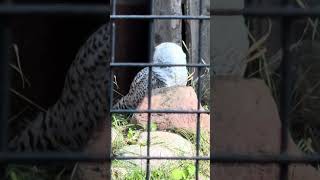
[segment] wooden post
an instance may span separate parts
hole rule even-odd
[[[199,20],[185,20],[185,42],[188,48],[189,56],[189,63],[195,64],[199,63],[199,47],[200,45],[201,50],[200,61],[201,62],[208,64],[210,63],[210,21],[204,19],[200,30]],[[209,71],[202,71],[205,69],[202,69],[201,77],[198,78],[198,68],[190,68],[189,70],[191,73],[194,72],[195,88],[198,89],[197,85],[199,84],[197,82],[200,78],[201,82],[201,86],[200,93],[201,97],[198,97],[203,104],[208,104],[210,96],[210,76]],[[199,8],[199,4],[200,0],[185,0],[184,11],[186,15],[199,15],[200,11]],[[202,15],[210,16],[209,8],[210,10],[210,0],[202,0]],[[200,35],[201,41],[199,45],[199,41],[199,32],[201,33]]]
[[[186,23],[186,42],[185,42],[188,47],[189,51],[189,56],[190,62],[188,63],[198,63],[198,50],[199,44],[198,46],[199,38],[199,21],[197,20],[187,20]],[[211,62],[210,61],[210,40],[209,42],[210,36],[210,21],[204,20],[202,25],[201,32],[201,43],[200,45],[202,50],[201,54],[201,58],[207,63]],[[186,15],[199,15],[199,0],[186,0],[185,4],[184,9]],[[206,15],[209,16],[210,14],[209,10],[210,8],[210,1],[208,0],[202,0],[202,15]]]
[[[182,40],[184,40],[188,50],[188,63],[198,63],[199,55],[198,57],[199,43],[199,20],[155,20],[154,25],[154,32],[155,46],[163,42],[174,42],[183,46]],[[199,0],[184,0],[182,3],[182,0],[155,0],[154,5],[154,10],[156,15],[199,15]],[[208,64],[210,61],[210,21],[203,21],[201,32],[201,41],[200,48],[202,49],[201,54],[201,60]],[[209,86],[209,80],[208,76],[204,78],[201,78],[203,83],[202,82],[203,89],[202,87],[201,94],[203,95],[203,99],[207,100],[209,96],[204,94],[208,92]],[[203,0],[202,9],[202,15],[210,15],[209,9],[210,7],[210,0]],[[196,71],[196,68],[190,68],[190,72]],[[184,22],[185,26],[185,29],[182,28]],[[195,78],[197,78],[197,73],[195,73]]]
[[[182,34],[186,34],[186,38],[185,42],[188,47],[189,53],[189,63],[198,63],[198,51],[199,29],[199,21],[195,20],[188,20],[184,21],[186,24],[186,31],[182,33],[182,20],[155,20],[154,27],[155,45],[159,44],[159,43],[168,41],[173,42],[180,44],[182,43]],[[158,15],[183,15],[182,9],[185,15],[199,15],[199,0],[185,0],[184,8],[181,0],[155,0],[154,6],[155,14]],[[202,49],[201,57],[205,62],[209,63],[210,59],[210,22],[208,21],[203,21],[203,24],[201,32],[202,43],[200,45]],[[210,5],[210,0],[203,0],[202,11],[204,15],[210,15],[209,9]]]
[[[154,23],[154,36],[155,42],[154,47],[159,44],[163,42],[173,42],[181,45],[182,39],[182,21],[180,20],[155,20]],[[154,3],[154,11],[156,15],[182,15],[182,7],[181,0],[155,0]]]

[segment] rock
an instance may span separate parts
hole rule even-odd
[[[130,145],[125,147],[119,151],[119,156],[127,157],[138,156],[136,157],[142,156],[146,156],[147,154],[147,146],[141,145]],[[170,157],[177,156],[173,150],[167,148],[160,145],[152,145],[150,148],[150,156],[165,157]],[[156,168],[160,168],[159,167],[170,163],[170,161],[166,160],[150,160],[150,165],[152,169]],[[131,164],[135,164],[133,165],[138,166],[144,169],[146,168],[146,160],[144,159],[136,159],[132,160],[126,160]]]
[[[232,153],[256,155],[278,154],[280,151],[280,132],[281,124],[277,107],[270,93],[270,89],[266,86],[262,80],[253,79],[247,80],[239,78],[215,78],[215,91],[214,95],[215,105],[215,122],[211,132],[212,140],[213,153]],[[263,165],[251,164],[218,164],[211,167],[213,172],[211,176],[215,179],[232,180],[262,180],[279,179],[279,169],[278,165],[270,164]],[[311,165],[289,165],[289,176],[290,180],[316,180],[320,178],[319,173]],[[289,135],[289,149],[288,151],[290,155],[301,155],[301,153]]]
[[[175,152],[180,153],[179,155],[188,156],[194,156],[195,154],[195,145],[194,145],[189,141],[181,136],[177,134],[168,132],[160,131],[155,131],[150,133],[150,142],[153,146],[154,145],[156,144],[163,145],[167,148]],[[138,142],[138,143],[142,144],[146,144],[147,140],[147,132],[143,132],[140,136]]]
[[[156,110],[184,110],[193,111],[197,110],[197,104],[198,100],[195,92],[192,87],[178,86],[173,87],[165,88],[160,88],[152,90],[151,105],[151,109]],[[163,130],[175,128],[187,129],[195,132],[196,127],[197,115],[195,114],[190,114],[158,113],[152,113],[151,118],[152,122],[156,124],[158,129]],[[132,122],[134,123],[141,124],[145,126],[147,123],[147,113],[137,113],[133,115]],[[210,125],[210,116],[207,114],[200,114],[201,130],[209,131]],[[148,99],[146,96],[141,103],[137,108],[137,110],[148,110]]]
[[[194,145],[190,142],[179,135],[172,133],[166,132],[162,132],[151,132],[150,137],[151,137],[150,156],[164,157],[185,156],[192,156],[195,154]],[[145,132],[140,135],[138,142],[141,145],[130,145],[125,147],[119,151],[118,155],[123,156],[147,156],[147,148],[146,141],[147,133]],[[151,160],[150,163],[152,169],[161,167],[162,166],[170,164],[174,164],[174,161],[168,160]],[[146,168],[146,160],[141,160],[128,160],[133,164],[137,166],[141,166],[141,168]]]

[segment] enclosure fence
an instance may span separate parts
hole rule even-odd
[[[288,142],[289,132],[288,128],[289,102],[291,93],[290,83],[293,79],[292,75],[289,73],[291,64],[288,58],[289,50],[289,35],[291,30],[290,27],[291,22],[296,18],[307,17],[320,17],[320,8],[309,8],[303,9],[290,6],[288,0],[281,0],[281,7],[270,7],[266,8],[248,7],[241,9],[218,9],[210,8],[210,15],[213,20],[218,16],[238,16],[262,18],[276,18],[281,20],[281,45],[283,52],[282,57],[281,68],[280,105],[281,133],[280,155],[260,155],[238,154],[228,154],[227,152],[224,154],[213,154],[212,150],[210,159],[211,165],[216,164],[228,164],[239,163],[239,167],[242,164],[278,164],[280,168],[279,180],[289,180],[288,170],[289,164],[303,164],[320,163],[320,155],[305,155],[297,156],[289,155],[288,150]],[[214,64],[213,60],[211,58],[211,64]],[[215,82],[212,78],[210,82]],[[214,85],[210,86],[213,90]],[[214,112],[214,104],[213,106],[213,114]],[[214,91],[210,92],[214,94]],[[212,136],[214,136],[213,132]]]
[[[2,26],[1,31],[1,57],[0,72],[1,84],[0,99],[1,103],[0,107],[1,119],[1,143],[0,162],[2,166],[2,177],[4,177],[4,170],[7,164],[12,163],[44,163],[49,161],[54,162],[107,162],[111,163],[112,160],[146,159],[146,179],[150,179],[150,160],[156,160],[160,159],[171,160],[195,160],[196,179],[199,179],[199,160],[210,160],[210,157],[204,157],[200,156],[200,113],[210,113],[210,111],[200,110],[200,103],[201,99],[198,100],[197,111],[159,110],[151,109],[151,73],[153,67],[167,66],[181,66],[194,67],[198,68],[198,76],[200,76],[201,68],[210,67],[210,65],[201,64],[201,49],[199,44],[198,56],[198,64],[179,64],[171,65],[147,63],[117,63],[115,58],[116,44],[115,34],[116,32],[116,21],[127,20],[146,20],[150,21],[151,30],[149,35],[150,39],[150,43],[149,54],[151,59],[153,49],[152,45],[154,41],[152,37],[154,19],[169,19],[192,20],[199,21],[200,26],[199,37],[200,37],[202,24],[204,20],[210,20],[210,17],[202,15],[202,0],[200,0],[199,7],[199,15],[186,16],[166,15],[153,15],[153,1],[151,0],[150,7],[150,15],[116,15],[117,0],[112,0],[111,6],[101,5],[28,5],[4,4],[0,5],[0,18]],[[147,140],[147,156],[143,157],[127,157],[113,156],[111,153],[104,156],[94,155],[86,155],[82,153],[14,153],[7,151],[8,103],[8,90],[9,86],[8,73],[8,56],[6,51],[9,46],[9,41],[10,33],[7,22],[9,21],[10,17],[28,15],[37,15],[41,16],[46,15],[58,16],[71,15],[103,15],[108,16],[111,11],[110,19],[112,23],[112,53],[110,66],[112,70],[116,67],[120,68],[137,67],[149,67],[148,90],[148,110],[144,111],[130,110],[120,110],[110,109],[110,118],[112,113],[148,113],[148,122],[147,129],[148,133]],[[194,157],[150,157],[150,147],[151,113],[188,113],[197,114],[196,154]],[[200,98],[201,81],[198,81],[198,97]],[[114,102],[112,93],[106,96],[110,98],[110,102]],[[113,79],[113,72],[111,71],[109,80]],[[112,82],[109,90],[112,92]],[[111,132],[111,125],[108,130]],[[109,179],[111,176],[109,170]],[[201,37],[199,39],[201,45]],[[111,149],[111,144],[108,145]]]
[[[282,19],[282,46],[284,51],[282,65],[281,107],[280,111],[282,123],[281,144],[281,154],[277,155],[254,156],[239,154],[214,154],[211,149],[210,157],[203,157],[199,155],[200,131],[200,113],[211,113],[208,111],[200,110],[200,99],[198,101],[198,111],[155,110],[151,109],[151,88],[148,88],[148,110],[144,111],[128,110],[118,110],[110,109],[110,113],[148,113],[148,119],[147,156],[143,157],[120,157],[107,154],[105,156],[85,155],[81,153],[12,153],[7,151],[8,103],[9,102],[8,95],[9,84],[8,73],[8,61],[7,50],[9,46],[10,31],[8,29],[8,22],[12,16],[36,15],[50,15],[55,16],[93,14],[109,17],[109,12],[112,23],[112,55],[111,68],[120,67],[120,68],[133,67],[149,67],[149,87],[151,87],[151,71],[153,67],[160,66],[186,66],[184,65],[164,65],[149,63],[117,63],[115,57],[115,44],[116,22],[123,20],[146,20],[150,21],[151,28],[155,19],[171,19],[192,20],[199,21],[200,25],[199,37],[203,21],[210,20],[210,17],[201,14],[202,0],[200,0],[199,7],[199,15],[193,16],[159,15],[120,15],[116,14],[117,1],[113,0],[110,7],[102,4],[98,5],[27,5],[5,4],[0,5],[1,38],[0,55],[0,81],[1,85],[0,92],[0,131],[1,138],[0,161],[2,168],[11,163],[38,163],[50,161],[55,162],[110,162],[114,160],[147,159],[146,175],[146,179],[150,179],[150,160],[164,159],[169,160],[194,160],[196,168],[196,179],[199,179],[199,161],[204,160],[210,160],[211,164],[245,163],[262,164],[279,164],[281,167],[280,179],[284,180],[288,179],[288,165],[295,163],[320,163],[320,155],[291,156],[287,154],[288,136],[288,113],[289,85],[290,77],[288,74],[288,68],[289,64],[287,56],[288,52],[288,45],[287,34],[289,25],[292,19],[299,17],[316,17],[320,16],[320,9],[303,9],[290,7],[286,6],[287,2],[283,2],[283,7],[269,9],[263,8],[225,9],[210,9],[210,15],[214,22],[214,16],[231,16],[242,15],[248,17],[272,17]],[[151,113],[192,113],[197,114],[196,156],[192,157],[150,157],[150,145]],[[187,64],[188,67],[204,68],[214,64],[212,58],[210,65],[201,64],[201,48],[199,48],[198,64]],[[211,77],[210,82],[211,89],[214,89],[214,81],[212,68],[210,68]],[[200,93],[201,82],[198,80],[198,98],[200,98]],[[211,91],[211,102],[214,102],[213,95],[214,91]],[[214,113],[214,104],[212,103],[210,108]],[[150,47],[150,58],[152,54],[152,47]],[[113,77],[111,72],[109,81]],[[150,6],[152,12],[153,2]],[[112,103],[112,93],[111,95],[110,101]],[[201,38],[199,38],[199,45],[201,42]],[[152,33],[148,36],[152,37]],[[152,38],[149,39],[152,43]],[[4,177],[3,170],[2,177]]]
[[[148,84],[148,110],[144,111],[130,110],[111,110],[111,113],[148,113],[147,130],[147,157],[115,157],[111,159],[123,160],[136,159],[146,159],[146,180],[150,179],[150,160],[162,159],[165,160],[195,160],[195,171],[196,179],[199,179],[199,160],[209,160],[209,157],[204,157],[200,156],[200,113],[210,113],[210,111],[205,111],[200,109],[201,105],[200,103],[201,101],[200,91],[201,87],[201,79],[199,77],[198,86],[197,92],[198,100],[197,107],[197,111],[182,111],[169,109],[167,110],[156,110],[151,108],[152,85],[151,81],[152,75],[152,67],[162,67],[181,66],[194,67],[198,68],[197,75],[200,77],[201,68],[210,67],[210,65],[202,64],[201,59],[201,33],[202,25],[204,20],[210,20],[210,16],[204,16],[202,12],[202,0],[199,0],[199,10],[198,15],[186,16],[188,15],[154,15],[154,1],[150,0],[150,9],[151,15],[117,15],[116,12],[117,0],[112,0],[112,12],[110,17],[112,22],[112,44],[111,69],[115,67],[120,67],[124,68],[131,67],[149,67]],[[199,36],[198,47],[198,51],[197,64],[175,64],[175,65],[147,63],[116,63],[115,56],[115,45],[116,21],[125,20],[148,20],[150,25],[149,38],[150,39],[149,46],[149,59],[152,59],[153,53],[153,46],[154,42],[153,33],[154,32],[153,28],[154,20],[157,19],[168,19],[172,20],[176,19],[185,20],[194,20],[199,21],[199,31],[198,38]],[[188,113],[197,114],[196,147],[196,156],[192,157],[160,157],[150,156],[150,145],[151,117],[151,113]],[[113,99],[111,95],[110,101],[111,103]],[[111,84],[110,91],[113,87]],[[111,73],[111,77],[113,77],[113,73]]]

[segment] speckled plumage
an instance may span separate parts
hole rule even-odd
[[[188,76],[188,72],[185,66],[173,66],[169,67],[152,67],[151,81],[152,89],[164,87],[168,87],[180,85],[186,85]],[[115,109],[135,109],[139,104],[148,92],[148,80],[149,66],[140,71],[135,77],[130,87],[129,93],[120,99],[113,107]],[[186,64],[186,56],[181,47],[174,43],[165,42],[167,43],[162,43],[156,47],[153,58],[153,62],[157,64]]]
[[[35,120],[25,129],[13,138],[9,143],[9,150],[14,151],[52,151],[50,150],[68,151],[81,150],[82,146],[87,142],[92,130],[96,127],[99,122],[105,120],[106,114],[106,95],[109,94],[107,86],[108,85],[107,78],[110,70],[109,66],[110,58],[110,25],[108,23],[101,26],[97,31],[93,33],[80,49],[69,69],[66,77],[62,94],[58,101],[45,113],[39,113]]]

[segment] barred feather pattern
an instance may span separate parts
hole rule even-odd
[[[138,73],[135,77],[130,86],[129,92],[116,103],[113,107],[115,109],[135,109],[139,104],[148,92],[149,67],[145,67],[147,68],[144,68],[140,71]],[[166,87],[165,81],[161,79],[156,73],[152,71],[151,78],[151,89]]]
[[[110,63],[110,45],[111,41],[110,32],[110,24],[106,23],[100,27],[97,31],[93,33],[79,50],[67,73],[62,94],[58,101],[44,113],[39,113],[35,120],[20,133],[13,138],[9,143],[9,151],[16,151],[77,151],[81,150],[89,139],[90,135],[100,121],[105,120],[107,112],[106,104],[108,91],[108,86],[107,77],[110,71],[109,65]]]
[[[173,66],[161,66],[159,67],[157,66],[152,68],[151,75],[151,89],[161,88],[162,87],[181,86],[185,86],[187,82],[188,76],[188,72],[186,66],[181,66],[177,67]],[[140,71],[135,77],[131,84],[128,94],[122,97],[113,107],[115,109],[135,109],[140,104],[142,100],[148,93],[149,83],[148,85],[149,73],[149,66]],[[181,47],[174,43],[168,42],[164,42],[155,47],[154,56],[152,62],[156,64],[164,64],[168,65],[173,64],[186,64],[186,56]]]

